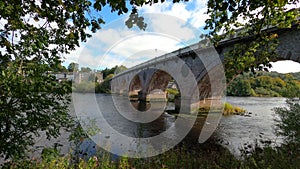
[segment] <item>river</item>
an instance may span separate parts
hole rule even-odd
[[[220,121],[219,125],[213,136],[217,142],[228,148],[234,155],[239,156],[240,154],[240,149],[244,147],[248,148],[255,143],[255,140],[269,140],[274,144],[281,144],[282,139],[276,137],[273,130],[274,122],[273,120],[275,115],[272,109],[275,107],[280,107],[285,105],[285,98],[246,97],[226,97],[226,101],[234,105],[239,106],[245,109],[249,112],[246,116],[237,115],[223,116]],[[176,119],[176,117],[167,113],[162,113],[157,119],[152,122],[141,125],[124,118],[124,115],[120,115],[117,110],[113,105],[115,103],[113,99],[111,99],[111,95],[99,94],[75,94],[76,98],[76,109],[75,113],[83,119],[96,119],[95,123],[102,124],[106,122],[110,126],[106,128],[101,125],[99,134],[104,134],[102,141],[108,141],[113,140],[115,134],[105,131],[113,129],[124,135],[132,137],[147,137],[154,136],[167,130],[171,127]],[[100,148],[92,140],[85,140],[80,147],[83,153],[93,155]],[[59,138],[50,142],[52,143],[56,141],[63,145],[62,148],[62,153],[67,153],[69,150],[70,144],[67,139],[67,134],[65,133]],[[51,144],[43,138],[36,143],[35,148],[40,150],[44,147]],[[173,138],[178,137],[174,133]],[[93,97],[95,102],[91,101]],[[98,116],[100,111],[102,115]],[[169,104],[169,108],[173,106]],[[114,146],[111,143],[110,146]]]
[[[228,148],[232,153],[236,155],[240,155],[240,149],[243,148],[249,149],[250,146],[254,145],[256,139],[260,144],[260,140],[266,141],[270,141],[274,145],[280,145],[282,142],[282,138],[278,138],[274,133],[274,119],[276,116],[272,109],[275,107],[281,107],[285,106],[286,98],[274,97],[226,97],[226,101],[233,105],[241,107],[245,109],[249,112],[246,116],[232,115],[234,116],[223,116],[219,124],[218,129],[216,132],[218,138],[219,136],[221,144]]]

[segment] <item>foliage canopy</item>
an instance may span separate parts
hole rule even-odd
[[[101,16],[97,15],[105,5],[110,6],[112,12],[116,12],[120,14],[128,12],[125,1],[106,1],[98,0],[94,1],[86,0],[59,0],[49,1],[45,0],[37,1],[28,0],[18,1],[20,0],[12,1],[5,0],[0,2],[0,44],[1,48],[0,53],[0,131],[0,155],[6,158],[22,157],[28,146],[33,144],[34,138],[42,132],[46,132],[48,138],[55,137],[59,135],[61,127],[68,127],[71,123],[72,119],[68,113],[68,108],[70,101],[69,93],[71,92],[71,86],[67,83],[58,83],[52,74],[61,68],[62,55],[69,52],[79,45],[80,41],[85,41],[91,36],[88,32],[96,32],[104,22]],[[131,1],[130,5],[133,9],[146,3],[145,1]]]
[[[276,1],[267,0],[263,1],[259,0],[208,0],[208,8],[207,13],[209,14],[210,18],[206,20],[206,24],[205,29],[210,31],[209,36],[216,46],[224,39],[236,37],[245,38],[246,40],[234,45],[231,50],[226,53],[225,58],[225,62],[226,76],[229,80],[239,74],[245,71],[253,71],[257,68],[260,70],[266,70],[271,67],[270,61],[277,57],[276,47],[278,44],[278,34],[265,31],[269,28],[289,28],[299,23],[299,9],[288,9],[286,6],[299,3],[299,0],[274,0]]]

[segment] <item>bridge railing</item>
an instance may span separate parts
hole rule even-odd
[[[166,61],[164,60],[169,60],[173,58],[177,58],[177,57],[186,53],[188,53],[194,50],[198,50],[202,48],[201,44],[202,42],[201,40],[200,42],[184,47],[170,53],[165,54],[154,58],[135,66],[128,69],[115,75],[112,79],[116,78],[123,75],[124,74],[140,69],[146,68],[150,66],[154,65],[159,62]],[[242,28],[236,30],[236,34],[232,37],[226,38],[220,42],[218,46],[229,45],[227,44],[236,43],[242,41],[248,38],[250,38],[253,36],[245,37],[239,37],[239,32],[240,34],[243,30]],[[263,28],[263,31],[272,32],[281,29],[274,26],[271,27],[269,27]],[[300,11],[300,8],[296,9],[296,10]],[[300,24],[298,23],[294,24],[296,25]],[[299,16],[297,19],[300,20]]]
[[[120,72],[120,73],[115,75],[112,79],[116,78],[117,77],[122,76],[122,75],[136,70],[146,68],[150,66],[155,65],[157,63],[162,62],[168,60],[174,59],[183,54],[190,52],[191,50],[195,50],[199,48],[199,42],[194,44],[193,44],[189,46],[182,48],[179,49],[170,53],[165,54],[160,56],[158,56],[154,58],[140,64],[125,70],[125,71]]]

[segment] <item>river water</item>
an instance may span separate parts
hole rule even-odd
[[[249,113],[245,116],[238,115],[224,116],[220,120],[219,125],[213,136],[217,142],[228,148],[234,155],[239,156],[240,154],[240,149],[254,144],[256,140],[269,140],[274,144],[279,145],[283,139],[275,137],[273,128],[275,115],[272,109],[275,107],[285,106],[285,98],[274,98],[252,97],[226,97],[226,101],[234,105],[239,106],[247,110]],[[109,129],[130,137],[141,137],[141,138],[153,136],[166,131],[173,126],[176,119],[175,116],[164,112],[154,121],[142,125],[139,123],[133,122],[118,113],[118,106],[114,106],[116,100],[112,99],[111,95],[99,94],[75,94],[75,109],[70,110],[82,119],[95,119],[95,123],[100,129],[100,136],[102,133],[102,139],[99,137],[93,137],[102,141],[103,142],[110,142],[110,146],[114,147],[112,141],[114,137],[114,133],[107,132]],[[58,142],[63,145],[62,148],[62,153],[68,153],[70,146],[70,144],[67,138],[68,133],[64,133],[61,137],[50,142],[43,139],[38,140],[35,146],[35,149],[40,149],[54,142]],[[100,148],[92,140],[85,140],[80,147],[82,152],[89,155],[93,155]],[[172,138],[174,139],[179,136],[174,132]],[[168,109],[172,109],[173,105],[169,105]],[[104,123],[109,125],[105,127]]]
[[[274,133],[274,119],[276,116],[272,109],[275,107],[281,107],[286,106],[285,103],[286,99],[278,97],[226,97],[226,101],[232,104],[240,107],[246,109],[249,113],[245,116],[234,115],[232,116],[223,116],[220,121],[218,129],[216,132],[216,134],[220,139],[221,144],[228,148],[233,154],[238,155],[240,154],[240,149],[244,148],[249,149],[250,146],[254,145],[257,139],[258,144],[261,140],[266,141],[270,141],[274,146],[282,144],[282,138],[277,137]]]

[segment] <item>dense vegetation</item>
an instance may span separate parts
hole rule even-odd
[[[297,73],[283,74],[275,72],[256,72],[256,74],[249,73],[245,73],[239,76],[230,83],[227,88],[227,95],[232,96],[259,96],[282,97],[300,97],[300,72]]]
[[[106,68],[100,72],[104,73],[103,74],[103,79],[105,79],[108,77],[106,76],[111,76],[111,74],[114,75],[119,73],[127,69],[128,68],[123,65],[117,66],[119,65],[117,65],[111,68]]]

